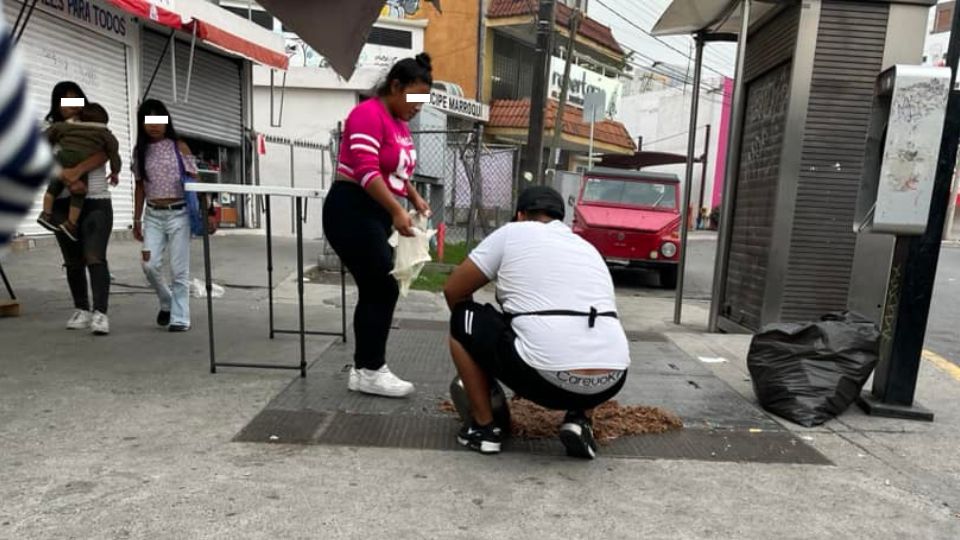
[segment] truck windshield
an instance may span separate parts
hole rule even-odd
[[[665,184],[641,181],[632,181],[596,178],[588,178],[582,197],[584,202],[598,202],[669,209],[676,209],[676,194],[677,186],[670,184]]]

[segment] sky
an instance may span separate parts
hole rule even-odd
[[[634,56],[634,62],[648,67],[657,61],[681,67],[685,70],[688,64],[692,67],[693,41],[689,36],[662,37],[660,41],[644,33],[651,30],[672,0],[588,0],[588,15],[612,28],[614,35],[624,49],[639,51]],[[733,76],[736,50],[735,44],[712,43],[706,46],[704,58],[704,77],[717,77],[721,74]]]

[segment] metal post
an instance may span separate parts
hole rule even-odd
[[[708,328],[710,332],[717,332],[721,309],[725,294],[729,250],[733,229],[733,220],[739,164],[740,142],[743,125],[742,118],[745,105],[744,85],[745,57],[749,31],[752,0],[743,0],[741,28],[738,37],[737,55],[732,109],[727,151],[725,181],[716,257]]]
[[[955,10],[946,60],[952,71],[949,97],[942,134],[939,155],[926,231],[921,237],[898,238],[884,315],[881,346],[888,347],[889,355],[882,354],[875,372],[872,395],[863,395],[858,403],[871,415],[932,421],[933,413],[914,403],[915,392],[934,287],[951,184],[957,160],[957,152],[960,141],[960,91],[955,90],[960,52],[960,10]]]
[[[185,95],[183,103],[189,103],[189,98],[195,54],[195,50],[197,35],[197,25],[195,22],[193,25],[190,52],[188,62],[188,69],[186,82]]]
[[[579,9],[574,9],[571,13],[568,30],[569,32],[567,56],[565,60],[565,64],[563,76],[561,80],[561,91],[559,97],[557,110],[555,117],[554,126],[550,148],[550,156],[547,162],[547,166],[551,168],[555,177],[559,159],[559,150],[562,140],[563,113],[568,98],[570,73],[575,49],[576,40],[576,36],[579,29],[580,15]]]
[[[704,42],[702,34],[695,35],[696,49],[690,119],[688,131],[688,144],[685,177],[683,189],[683,205],[681,209],[680,238],[680,255],[675,296],[674,324],[680,325],[682,320],[682,307],[689,227],[690,218],[689,213],[693,176],[694,157],[696,141],[699,108],[700,88],[704,47]]]
[[[591,118],[590,127],[590,135],[589,146],[588,159],[587,170],[591,170],[593,163],[594,144],[595,128],[595,118]]]
[[[301,378],[306,378],[306,365],[305,338],[306,340],[304,305],[303,245],[302,214],[302,205],[303,201],[300,197],[296,197],[296,207],[297,277],[299,334],[300,356],[300,372]]]
[[[6,289],[11,300],[15,300],[17,299],[13,289],[4,271],[2,264],[0,264],[0,277],[2,280]]]
[[[172,98],[174,103],[178,103],[177,90],[176,56],[176,43],[175,32],[171,32],[170,38],[171,60],[171,78]]]
[[[957,200],[960,195],[960,166],[957,166],[954,174],[953,185],[949,201],[948,211],[944,229],[944,240],[953,240],[954,236],[953,229],[957,211]]]
[[[26,1],[22,5],[15,23],[11,32],[11,36],[15,36],[13,42],[18,43],[22,36],[32,16],[38,0],[33,0],[27,12],[25,18],[23,18],[24,12],[27,8]]]
[[[273,274],[272,228],[270,195],[264,195],[264,201],[266,220],[266,240],[267,252],[268,294],[269,324],[269,335],[270,339],[274,339],[275,335],[274,309]]]
[[[216,373],[215,346],[212,287],[211,253],[208,228],[204,226],[202,240],[204,256],[204,264],[206,297],[208,321],[209,355],[211,375]]]
[[[290,187],[295,188],[295,149],[292,141],[287,141],[290,145]],[[291,233],[295,233],[294,212],[295,203],[292,197],[290,202],[291,208]]]
[[[534,72],[533,77],[528,140],[527,149],[527,164],[537,184],[543,184],[543,141],[545,121],[545,113],[549,84],[549,74],[552,55],[552,37],[554,28],[556,0],[539,0],[539,7],[537,17],[537,68]]]
[[[700,216],[705,202],[705,189],[707,174],[709,160],[708,160],[712,129],[711,124],[707,124],[706,127],[704,145],[704,151],[702,156],[701,171],[701,181],[699,199],[699,204],[697,210],[697,215]]]

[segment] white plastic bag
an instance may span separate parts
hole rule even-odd
[[[399,283],[401,296],[407,297],[411,286],[422,270],[426,262],[432,261],[429,251],[431,238],[436,234],[436,230],[429,229],[428,218],[411,211],[414,236],[410,237],[401,236],[395,229],[388,242],[394,249],[394,268],[391,273]]]
[[[207,298],[205,282],[196,278],[191,281],[191,295],[195,298]],[[223,297],[225,293],[225,289],[221,286],[215,283],[211,283],[211,294],[212,298],[219,298]]]

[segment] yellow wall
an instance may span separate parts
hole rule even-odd
[[[456,83],[462,87],[466,97],[473,99],[476,94],[476,73],[478,2],[474,0],[457,0],[442,2],[443,14],[438,13],[431,3],[425,2],[419,11],[410,18],[417,19],[427,19],[429,23],[425,31],[425,49],[432,57],[434,72],[434,79]]]

